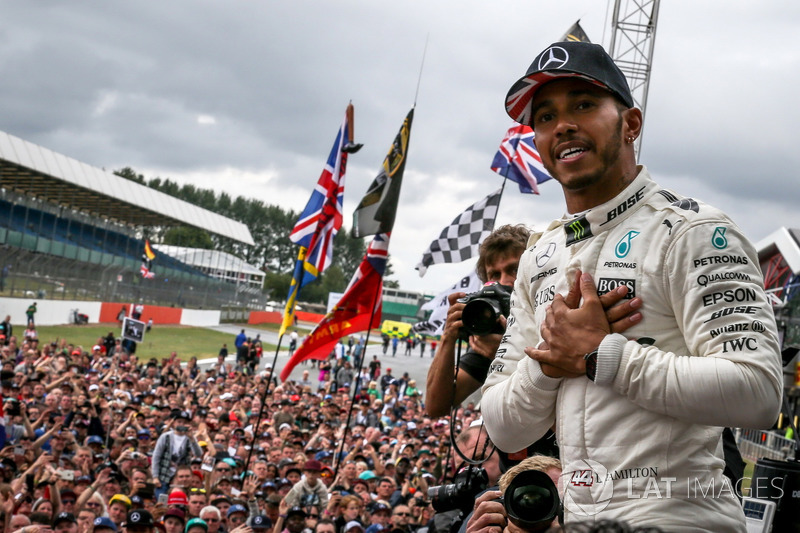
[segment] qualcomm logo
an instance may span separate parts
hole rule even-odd
[[[569,54],[564,48],[557,46],[553,46],[542,53],[539,58],[538,65],[538,70],[555,69],[559,69],[565,66],[569,59]]]
[[[615,247],[615,253],[618,258],[623,258],[627,256],[630,251],[631,247],[631,241],[641,233],[637,231],[631,230],[624,236],[620,240]]]

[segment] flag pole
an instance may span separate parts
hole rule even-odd
[[[247,456],[245,464],[245,472],[249,466],[253,450],[255,447],[256,436],[255,432],[257,431],[263,417],[264,409],[271,385],[277,363],[277,359],[279,354],[282,343],[282,339],[285,334],[285,330],[279,337],[271,365],[267,377],[267,381],[262,398],[256,423],[253,427],[253,442]],[[299,254],[298,261],[302,261],[301,270],[297,284],[297,288],[295,292],[295,303],[299,292],[305,271],[305,253],[310,247],[304,251],[302,245]],[[244,485],[244,476],[240,481],[240,490]],[[293,308],[292,317],[296,320],[295,310]],[[315,244],[316,239],[316,234],[311,244]]]
[[[418,81],[415,93],[414,102],[413,107],[416,107],[417,100],[421,79],[427,48],[429,37],[429,33],[426,37],[420,69],[418,77]]]
[[[365,344],[362,357],[358,368],[356,377],[353,384],[358,383],[358,377],[360,376],[366,356],[366,352],[372,327],[372,325],[375,315],[378,300],[382,293],[383,287],[383,280],[381,275],[381,284],[380,291],[376,293],[373,300],[372,311],[370,316],[369,325],[365,339]],[[355,397],[357,391],[353,391],[351,395],[347,418],[339,447],[339,451],[335,457],[336,461],[333,478],[336,479],[341,461],[340,457],[344,449],[344,445],[349,428]]]

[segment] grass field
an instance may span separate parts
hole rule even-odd
[[[233,353],[234,336],[204,328],[185,326],[164,326],[155,327],[145,335],[144,342],[137,346],[137,355],[140,359],[154,357],[168,357],[172,351],[176,351],[180,359],[188,360],[193,356],[200,358],[216,357],[223,343],[227,343],[229,352]],[[80,346],[89,352],[99,337],[107,336],[110,331],[117,337],[120,333],[119,326],[107,324],[105,325],[88,325],[38,326],[40,344],[66,338],[68,342]],[[276,350],[274,344],[262,344],[265,352]],[[266,326],[262,329],[272,329]]]

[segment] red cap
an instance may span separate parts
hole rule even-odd
[[[188,506],[188,499],[186,495],[183,491],[179,490],[173,490],[169,495],[167,503],[169,505],[167,506],[178,505]]]

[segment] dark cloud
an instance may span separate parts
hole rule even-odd
[[[408,109],[413,105],[425,44],[428,40],[401,204],[391,250],[397,276],[407,288],[434,292],[467,269],[469,264],[432,267],[421,281],[412,268],[431,239],[464,208],[499,187],[502,180],[488,169],[491,159],[510,123],[502,104],[509,85],[525,72],[533,57],[579,18],[593,41],[609,44],[605,5],[591,0],[549,5],[522,0],[489,3],[480,1],[383,3],[346,0],[339,2],[270,2],[175,0],[168,2],[5,2],[0,25],[0,129],[96,166],[112,169],[126,167],[301,209],[318,177],[349,100],[356,106],[355,137],[366,146],[349,160],[345,205],[347,226],[352,209],[373,179]],[[705,0],[661,4],[642,158],[662,185],[738,212],[741,226],[756,239],[783,225],[800,226],[791,195],[800,153],[793,147],[798,110],[792,105],[800,52],[795,43],[800,7],[790,2],[724,4]],[[524,222],[539,228],[564,210],[557,183],[548,183],[539,197],[521,197],[514,186],[507,189],[498,222]]]

